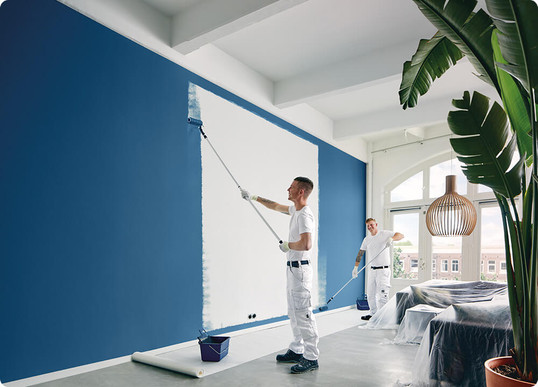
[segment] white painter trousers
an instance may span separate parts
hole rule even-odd
[[[288,314],[293,335],[293,341],[289,344],[289,349],[296,353],[301,354],[308,360],[317,360],[319,356],[318,344],[319,338],[315,317],[312,311],[311,295],[313,271],[311,265],[309,264],[297,267],[287,266],[287,294]]]
[[[391,272],[390,268],[378,269],[374,269],[370,268],[368,275],[368,281],[367,292],[368,304],[370,309],[370,313],[372,316],[385,305],[388,301],[390,289],[390,282]]]

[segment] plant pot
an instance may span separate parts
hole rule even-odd
[[[535,386],[535,384],[511,378],[497,373],[492,370],[501,365],[514,365],[514,359],[510,356],[503,356],[505,357],[500,357],[489,359],[484,363],[485,366],[486,384],[487,387],[516,387],[531,386]]]

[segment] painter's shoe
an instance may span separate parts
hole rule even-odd
[[[366,320],[366,321],[370,320],[372,316],[370,315],[366,315],[361,317],[362,320]]]
[[[289,349],[288,350],[285,354],[280,354],[276,356],[276,358],[277,362],[286,363],[297,363],[303,360],[303,356],[302,354],[298,354]]]
[[[317,360],[308,360],[303,357],[299,363],[291,367],[291,373],[294,374],[299,374],[315,370],[319,368],[319,365]]]

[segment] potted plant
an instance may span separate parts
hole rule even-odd
[[[463,164],[463,171],[470,182],[487,186],[493,190],[501,210],[505,242],[508,293],[514,341],[511,356],[521,380],[534,383],[538,380],[538,261],[537,257],[538,211],[538,175],[535,160],[537,156],[537,118],[536,105],[538,74],[538,35],[535,24],[538,19],[538,7],[534,0],[485,0],[487,11],[481,9],[475,12],[477,0],[413,0],[438,31],[430,40],[421,40],[413,58],[404,64],[400,93],[400,102],[404,109],[416,106],[419,96],[426,93],[435,79],[441,76],[459,60],[465,56],[474,67],[478,76],[494,88],[502,100],[502,106],[479,93],[464,92],[462,99],[452,100],[456,110],[448,113],[448,124],[455,137],[450,139],[451,146]],[[521,196],[522,205],[517,206],[515,198]]]

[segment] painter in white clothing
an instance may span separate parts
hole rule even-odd
[[[286,353],[277,355],[276,360],[281,363],[298,363],[291,367],[291,373],[297,374],[315,370],[319,368],[318,362],[319,352],[318,346],[319,338],[315,317],[312,311],[312,288],[313,272],[310,254],[315,237],[315,221],[313,213],[307,203],[308,197],[313,190],[313,182],[305,177],[296,177],[288,189],[288,199],[294,203],[290,206],[279,204],[264,198],[249,194],[247,190],[242,190],[242,197],[247,200],[257,201],[268,208],[291,216],[289,228],[289,241],[281,241],[279,249],[287,255],[286,265],[288,314],[293,334],[293,339]]]
[[[353,278],[358,277],[358,267],[364,254],[366,254],[366,263],[369,267],[367,290],[368,303],[370,310],[370,314],[360,317],[364,320],[368,320],[387,303],[389,295],[390,285],[390,279],[392,274],[391,267],[390,246],[393,241],[397,241],[403,239],[404,235],[398,232],[383,230],[378,230],[378,225],[375,219],[369,217],[365,222],[370,235],[366,236],[363,241],[356,259],[352,274]]]

